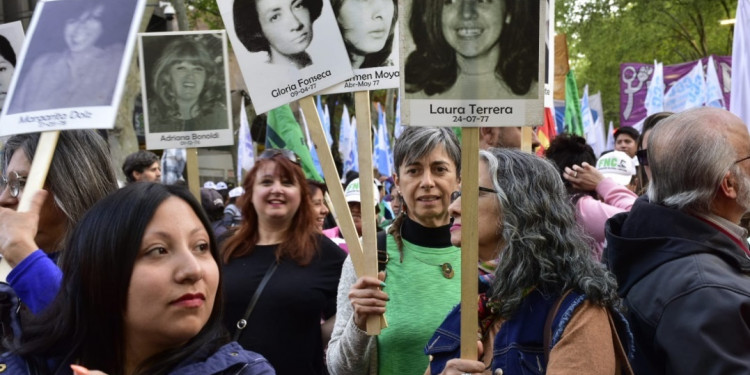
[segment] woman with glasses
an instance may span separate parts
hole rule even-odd
[[[39,140],[40,133],[14,135],[6,142],[3,155],[3,172],[0,199],[0,252],[13,269],[7,276],[7,281],[33,313],[37,313],[46,307],[57,293],[62,273],[55,263],[64,248],[64,239],[88,209],[95,203],[118,188],[117,182],[106,142],[96,131],[90,130],[61,131],[43,191],[34,197],[31,212],[16,212]]]
[[[618,213],[630,210],[637,198],[636,194],[629,190],[626,186],[619,184],[610,178],[606,178],[595,166],[597,162],[593,149],[588,145],[583,137],[569,134],[561,134],[554,139],[545,153],[545,157],[556,165],[557,169],[576,211],[576,219],[581,225],[588,236],[592,239],[592,254],[597,260],[601,260],[604,246],[604,231],[606,220]]]
[[[287,150],[270,149],[263,152],[243,181],[245,195],[240,204],[244,219],[225,244],[223,251],[226,305],[225,324],[234,338],[246,349],[260,353],[268,359],[278,374],[324,374],[323,349],[328,341],[336,311],[336,293],[345,253],[319,231],[315,218],[315,212],[305,177],[295,154]],[[327,322],[321,326],[321,318]]]
[[[458,189],[461,160],[460,146],[455,134],[448,128],[408,127],[396,141],[394,149],[394,163],[397,167],[394,180],[404,204],[400,214],[385,233],[378,237],[378,247],[385,264],[380,278],[356,276],[351,260],[346,260],[339,285],[336,323],[327,354],[328,367],[330,374],[421,374],[429,362],[421,349],[447,313],[460,299],[460,250],[450,243],[450,218],[448,214],[451,193]],[[365,333],[367,317],[384,315],[389,325],[379,336],[369,336]]]
[[[432,356],[428,374],[492,373],[519,374],[525,373],[584,374],[597,375],[631,373],[620,339],[628,342],[630,337],[616,336],[617,331],[628,334],[618,309],[620,304],[614,279],[604,267],[590,257],[586,237],[575,221],[575,215],[557,172],[552,164],[534,155],[511,149],[493,149],[480,152],[478,222],[480,287],[478,336],[481,342],[479,360],[459,359],[460,305],[454,309],[428,342],[424,352]],[[454,219],[451,229],[451,243],[461,246],[462,222],[460,192],[448,210]],[[534,187],[533,193],[529,193],[529,185]]]

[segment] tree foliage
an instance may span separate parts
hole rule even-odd
[[[621,63],[632,62],[652,63],[655,59],[667,65],[691,61],[713,54],[731,55],[733,27],[719,25],[719,20],[733,18],[737,5],[737,0],[569,0],[556,0],[556,32],[567,34],[571,67],[575,70],[579,87],[589,84],[590,92],[601,91],[606,120],[619,121],[619,67]]]

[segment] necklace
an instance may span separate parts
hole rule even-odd
[[[454,268],[450,262],[455,261],[456,257],[455,255],[449,262],[445,262],[440,264],[437,264],[426,262],[415,255],[414,258],[420,262],[427,265],[440,267],[443,277],[447,279],[452,279],[454,276]]]

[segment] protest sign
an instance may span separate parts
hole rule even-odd
[[[0,120],[0,135],[72,129],[113,128],[135,41],[135,32],[139,26],[146,0],[86,0],[82,1],[44,1],[37,4],[24,45]]]
[[[144,109],[146,149],[211,147],[233,144],[233,128],[229,112],[231,105],[229,90],[226,34],[222,31],[196,31],[192,32],[139,33],[139,45]]]
[[[217,0],[218,6],[256,112],[261,113],[318,92],[352,77],[352,68],[329,1],[325,0],[261,0],[251,1]]]
[[[471,17],[463,16],[462,2],[435,2],[427,0],[400,3],[400,14],[412,15],[411,19],[403,16],[400,21],[401,41],[401,95],[406,100],[402,107],[402,121],[406,124],[418,126],[510,126],[539,125],[543,123],[545,46],[546,34],[546,1],[518,2],[512,18],[501,2],[477,2],[471,11],[476,13]]]

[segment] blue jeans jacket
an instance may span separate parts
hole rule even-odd
[[[495,369],[502,369],[505,375],[545,374],[546,364],[544,342],[544,329],[548,314],[560,296],[545,294],[535,288],[523,301],[518,310],[511,319],[503,323],[494,340],[493,356],[491,367],[493,374]],[[448,360],[460,357],[460,304],[452,310],[425,347],[425,353],[432,356],[430,367],[432,374],[437,375],[443,371]],[[585,300],[585,296],[576,292],[570,292],[561,304],[551,326],[550,349],[561,339],[563,332],[573,315],[576,308]],[[624,332],[620,333],[620,337],[630,345],[625,345],[632,359],[632,341],[627,324],[621,314],[617,313],[615,315],[619,321],[618,327],[622,327]]]

